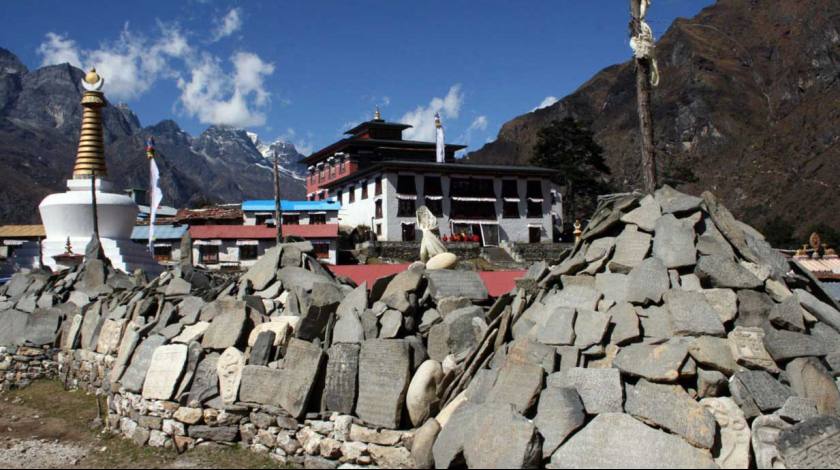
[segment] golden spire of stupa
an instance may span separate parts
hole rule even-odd
[[[105,80],[100,77],[94,67],[85,76],[82,81],[82,85],[85,89],[81,102],[84,108],[80,136],[73,176],[76,179],[89,178],[91,174],[100,177],[107,176],[107,168],[105,162],[101,110],[107,103],[101,90]]]
[[[374,117],[374,121],[380,121],[382,120],[381,113],[378,105],[377,107],[376,105],[375,110]]]

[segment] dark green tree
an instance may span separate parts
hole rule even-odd
[[[611,173],[603,157],[603,149],[594,139],[594,135],[588,126],[570,117],[559,120],[555,120],[538,132],[538,140],[533,148],[531,164],[537,166],[556,170],[554,181],[563,188],[564,206],[571,220],[590,216],[597,203],[597,196],[611,191],[605,176]]]

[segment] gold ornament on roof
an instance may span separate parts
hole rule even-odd
[[[378,106],[377,105],[375,109],[374,120],[376,121],[380,121],[382,120],[380,110]]]
[[[819,251],[819,250],[821,246],[821,239],[820,235],[816,232],[815,232],[810,235],[809,241],[811,248],[815,250],[815,251]]]
[[[101,90],[104,84],[104,80],[93,67],[82,79],[81,84],[85,91],[82,97],[81,103],[84,108],[79,142],[73,176],[77,179],[89,178],[92,174],[98,177],[107,176],[107,169],[104,154],[104,139],[103,135],[101,109],[107,105],[104,95]]]
[[[440,127],[441,129],[442,125],[439,113],[435,113],[435,127],[439,129]]]

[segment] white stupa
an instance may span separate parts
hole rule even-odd
[[[93,69],[81,80],[85,90],[81,103],[84,108],[80,139],[72,179],[67,181],[68,192],[48,195],[38,206],[46,233],[46,239],[42,241],[40,257],[42,263],[54,270],[70,267],[59,262],[68,251],[68,245],[76,253],[83,254],[94,232],[92,186],[95,181],[98,227],[100,240],[106,254],[115,268],[130,273],[139,268],[151,274],[159,273],[162,269],[144,245],[132,242],[131,236],[139,208],[128,195],[113,192],[113,184],[107,180],[107,169],[105,160],[101,110],[107,103],[101,89],[105,81]],[[31,265],[37,266],[39,254],[22,249],[15,258],[36,256]],[[19,260],[21,266],[28,264]]]

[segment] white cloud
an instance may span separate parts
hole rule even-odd
[[[243,21],[242,22],[241,10],[238,8],[233,8],[220,20],[217,21],[217,26],[213,34],[213,41],[218,41],[233,34],[241,29]]]
[[[541,109],[552,106],[554,104],[559,101],[557,97],[553,96],[546,96],[538,106],[533,109],[534,110]]]
[[[486,131],[488,124],[488,120],[485,115],[481,115],[476,117],[471,124],[468,129],[470,132],[475,130],[480,131]]]
[[[170,76],[174,73],[169,68],[169,60],[173,58],[185,58],[191,50],[186,38],[177,26],[159,22],[157,40],[151,41],[142,35],[134,33],[125,25],[118,39],[112,43],[102,43],[98,49],[80,50],[73,40],[51,32],[47,34],[45,40],[37,50],[42,57],[42,66],[68,62],[77,67],[84,69],[95,67],[106,80],[106,92],[112,98],[122,100],[136,99],[151,88],[156,81],[163,76]]]
[[[200,61],[192,66],[189,80],[181,78],[176,82],[181,92],[180,102],[187,114],[196,118],[203,123],[225,125],[238,127],[259,126],[263,125],[266,119],[264,109],[268,103],[270,94],[265,88],[263,82],[264,76],[274,74],[274,65],[263,61],[256,54],[240,52],[230,58],[235,70],[233,76],[225,74],[219,59],[209,54],[205,54]]]
[[[46,34],[45,41],[41,44],[37,50],[38,54],[42,56],[42,66],[67,63],[77,67],[81,67],[81,62],[78,49],[74,41],[56,33],[50,32]]]
[[[404,137],[410,140],[433,141],[435,137],[435,126],[434,117],[435,113],[440,113],[442,118],[447,119],[457,119],[463,104],[464,97],[460,84],[451,86],[446,96],[442,98],[438,97],[433,98],[427,106],[419,106],[413,110],[403,115],[399,122],[405,123],[414,126],[404,131]]]
[[[270,103],[270,96],[264,80],[275,72],[274,65],[265,61],[256,54],[245,51],[235,53],[230,59],[231,67],[224,67],[221,59],[190,44],[185,33],[176,25],[158,21],[154,40],[132,31],[126,23],[117,39],[109,43],[104,42],[96,49],[80,49],[73,39],[52,32],[48,33],[38,49],[44,65],[68,62],[85,70],[93,65],[105,79],[105,93],[114,100],[134,100],[146,93],[160,80],[174,80],[181,93],[177,103],[178,110],[204,123],[242,127],[263,125],[266,119],[265,112]]]

